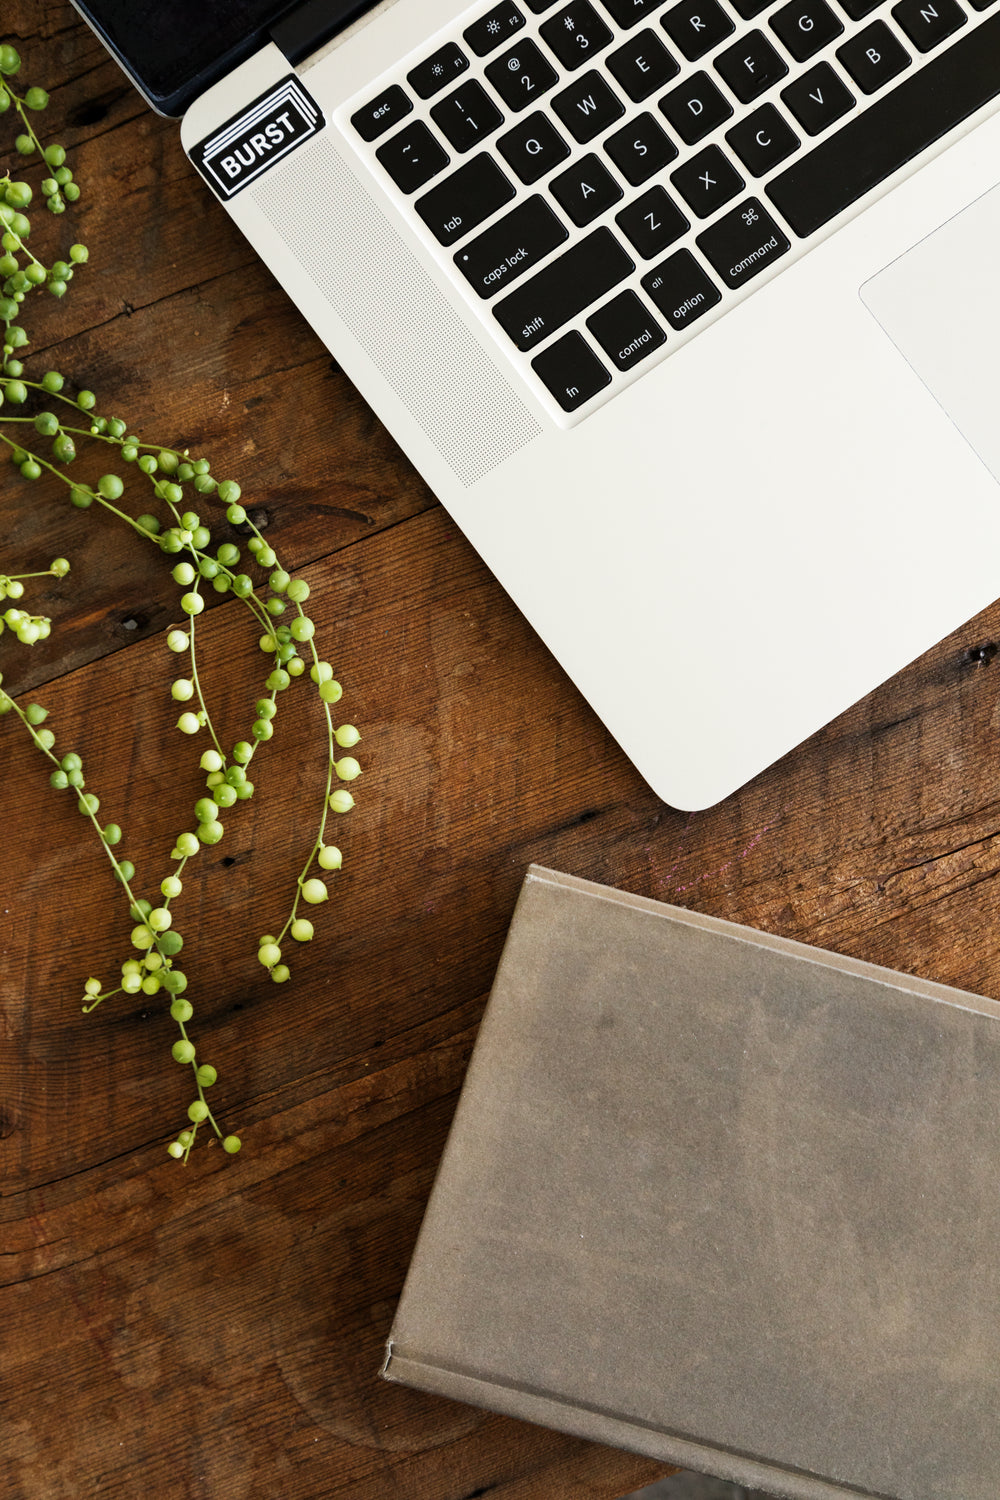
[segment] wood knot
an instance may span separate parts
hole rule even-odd
[[[9,1108],[0,1103],[0,1140],[6,1139],[13,1135],[18,1128],[19,1122],[17,1118]]]

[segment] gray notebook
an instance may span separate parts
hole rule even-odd
[[[867,1495],[904,1500],[996,1500],[1000,1493],[1000,1009],[996,1002],[534,867],[521,894],[391,1334],[384,1372],[387,1378],[801,1500]]]

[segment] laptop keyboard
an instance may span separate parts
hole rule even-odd
[[[808,239],[1000,94],[1000,0],[677,0],[504,0],[474,7],[347,109],[348,128],[413,225],[550,407],[580,419],[670,353],[807,247]]]

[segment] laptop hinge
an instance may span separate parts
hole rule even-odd
[[[304,0],[301,4],[294,6],[271,26],[270,37],[294,67],[374,5],[375,0]]]

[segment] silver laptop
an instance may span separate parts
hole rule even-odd
[[[310,0],[296,7],[175,0],[152,7],[97,1],[79,6],[159,110],[183,115],[182,142],[198,170],[651,786],[674,807],[700,809],[728,795],[1000,595],[1000,113],[1000,0],[404,0]]]

